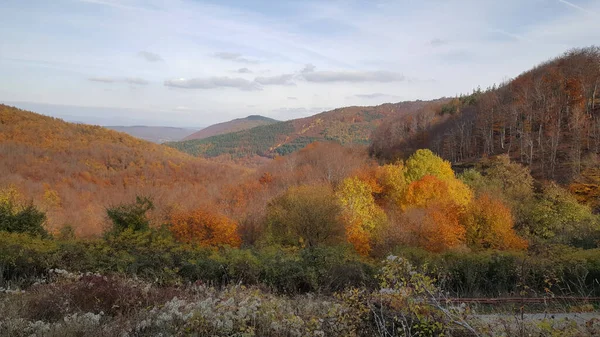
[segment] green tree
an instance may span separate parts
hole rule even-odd
[[[531,202],[527,205],[528,211],[526,214],[526,228],[529,234],[542,241],[559,243],[572,244],[588,247],[595,247],[599,238],[600,230],[600,222],[597,215],[593,214],[589,206],[580,204],[577,202],[576,198],[567,191],[554,183],[549,183],[543,187],[542,192]]]
[[[49,235],[44,227],[46,221],[46,217],[45,213],[36,208],[31,201],[28,203],[23,203],[19,201],[19,196],[15,189],[11,188],[6,190],[0,191],[0,231],[20,233],[24,233],[46,237]]]
[[[501,155],[488,159],[484,160],[478,165],[477,170],[468,170],[461,174],[460,179],[473,189],[477,196],[487,194],[501,199],[505,204],[510,206],[513,215],[515,219],[515,228],[521,230],[525,224],[527,214],[530,210],[530,205],[534,195],[534,180],[530,173],[529,168],[511,161],[507,155]]]
[[[128,229],[135,231],[144,231],[148,229],[150,222],[147,216],[147,212],[154,209],[154,205],[151,199],[147,197],[136,196],[136,202],[129,204],[124,204],[108,208],[107,209],[107,215],[112,223],[112,233],[120,233]]]
[[[304,245],[310,247],[326,244],[337,244],[345,241],[345,229],[341,217],[341,205],[336,201],[332,190],[327,186],[298,186],[291,188],[283,195],[274,199],[268,206],[267,220],[269,240],[276,243],[291,245]]]

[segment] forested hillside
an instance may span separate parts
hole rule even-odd
[[[309,117],[256,127],[248,130],[219,135],[199,140],[167,143],[167,145],[196,156],[215,157],[222,155],[228,155],[235,159],[237,158],[256,155],[266,157],[270,157],[292,153],[315,141],[333,141],[343,144],[360,144],[367,145],[370,141],[370,135],[381,123],[384,118],[391,116],[402,116],[413,113],[424,106],[441,104],[447,100],[441,99],[433,102],[420,101],[406,102],[369,107],[347,107],[325,112]]]
[[[241,170],[191,157],[168,147],[158,145],[132,137],[126,134],[95,126],[70,123],[0,104],[0,187],[13,188],[26,199],[31,199],[47,212],[49,229],[57,229],[66,225],[74,227],[78,234],[101,233],[105,219],[105,207],[133,198],[137,194],[154,195],[158,208],[202,202],[218,192],[214,185],[240,175]],[[191,200],[187,195],[203,196]]]
[[[497,87],[474,91],[471,95],[456,98],[439,109],[422,111],[418,117],[424,120],[420,124],[413,119],[400,116],[383,125],[375,134],[371,150],[374,155],[390,159],[421,146],[426,146],[455,163],[468,161],[495,154],[507,154],[513,159],[528,165],[536,176],[548,179],[567,180],[582,173],[600,150],[600,48],[593,47],[571,51],[560,57],[544,63]]]
[[[374,133],[371,154],[390,160],[408,154],[416,148],[427,147],[455,163],[472,162],[486,156],[506,154],[512,159],[529,167],[535,177],[563,182],[578,182],[571,187],[584,199],[597,199],[599,192],[598,160],[597,156],[600,152],[600,48],[592,47],[571,51],[553,60],[543,63],[508,82],[455,99],[440,108],[423,110],[419,114],[420,122],[412,118],[396,117],[384,124]]]
[[[241,131],[264,125],[268,125],[277,123],[280,121],[259,115],[252,115],[244,118],[240,118],[225,122],[212,125],[187,136],[181,140],[202,139],[217,135]]]

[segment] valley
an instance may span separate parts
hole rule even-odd
[[[0,104],[0,335],[23,336],[153,336],[157,335],[274,336],[591,336],[599,334],[598,307],[600,268],[599,162],[600,126],[598,87],[600,83],[600,48],[591,47],[569,51],[501,84],[455,97],[339,108],[303,118],[280,121],[255,115],[215,125],[183,137],[183,129],[168,130],[181,141],[142,140],[146,131],[154,136],[166,130],[135,130],[139,138],[108,128],[65,121]],[[502,306],[491,308],[465,300],[472,297],[515,299]],[[557,313],[555,318],[540,317],[540,312]],[[548,298],[578,299],[555,303]],[[529,306],[517,299],[533,299]]]

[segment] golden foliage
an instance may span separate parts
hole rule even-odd
[[[408,187],[405,195],[401,202],[403,209],[414,207],[427,207],[431,202],[440,203],[448,203],[454,205],[459,206],[459,210],[465,207],[471,202],[473,195],[472,191],[466,185],[456,178],[448,179],[444,181],[434,176],[428,175],[418,180],[411,183]]]
[[[484,249],[499,249],[503,250],[514,249],[525,249],[527,246],[527,242],[515,233],[513,219],[510,209],[499,200],[492,197],[486,194],[483,194],[472,202],[464,216],[463,223],[466,229],[466,240],[469,247]]]
[[[409,158],[406,162],[406,177],[408,182],[416,181],[427,175],[434,176],[442,180],[450,179],[455,177],[450,162],[443,159],[436,155],[428,149],[419,149],[412,155]]]
[[[346,224],[348,240],[354,245],[356,250],[363,255],[368,253],[371,248],[369,243],[372,238],[373,234],[378,227],[384,226],[387,222],[387,217],[383,209],[376,205],[371,185],[355,177],[345,179],[340,185],[336,193],[337,197],[343,208],[343,216]]]
[[[241,240],[237,232],[238,226],[234,221],[220,214],[200,209],[197,209],[189,212],[179,212],[171,216],[171,230],[177,239],[182,242],[198,244],[202,246],[208,246],[215,247],[227,245],[234,247],[239,247]]]

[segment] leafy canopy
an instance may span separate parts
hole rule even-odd
[[[330,187],[321,185],[313,186],[290,187],[285,194],[273,200],[268,207],[268,230],[271,241],[281,244],[294,245],[301,245],[309,247],[326,244],[338,244],[345,241],[344,225],[341,219],[342,208],[336,199]]]
[[[129,229],[135,231],[144,231],[149,229],[150,222],[147,216],[147,212],[154,209],[153,201],[149,197],[136,196],[136,202],[129,204],[124,204],[108,208],[107,209],[107,215],[112,223],[112,233],[117,234]]]
[[[44,227],[46,219],[45,213],[36,208],[31,201],[27,204],[20,201],[20,196],[16,189],[9,188],[4,190],[0,190],[0,231],[20,233],[25,233],[47,237],[48,233]]]

